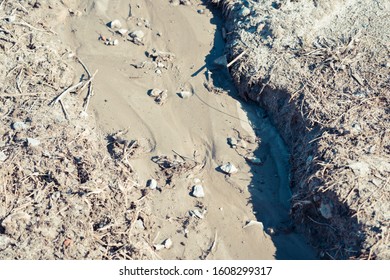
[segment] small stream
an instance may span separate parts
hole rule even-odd
[[[314,250],[303,235],[296,232],[294,225],[289,216],[291,194],[290,183],[290,178],[289,151],[277,130],[273,125],[268,117],[266,112],[256,103],[251,101],[247,102],[240,98],[227,69],[219,68],[210,69],[215,86],[220,87],[228,91],[231,97],[240,101],[243,108],[257,137],[261,138],[261,142],[254,154],[263,161],[263,165],[251,165],[252,179],[248,187],[251,194],[251,201],[256,218],[263,223],[265,231],[270,235],[277,249],[276,256],[277,259],[315,259],[316,255]],[[213,14],[212,23],[217,25],[217,31],[214,38],[214,46],[206,60],[206,65],[213,65],[214,60],[224,54],[225,48],[225,42],[222,36],[223,22],[221,12],[212,6],[209,7]]]

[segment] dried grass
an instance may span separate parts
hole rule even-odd
[[[136,220],[141,219],[146,228],[150,226],[150,215],[147,199],[143,199],[143,192],[132,168],[126,164],[128,158],[137,153],[136,145],[125,146],[119,160],[109,156],[105,139],[94,126],[94,119],[86,114],[89,100],[93,94],[93,75],[83,63],[88,78],[74,82],[74,72],[71,59],[63,59],[71,53],[52,40],[52,32],[44,27],[34,27],[33,23],[39,15],[32,6],[25,3],[23,9],[14,1],[3,1],[0,18],[5,18],[12,13],[25,20],[11,23],[1,19],[0,26],[0,58],[3,63],[0,67],[0,150],[6,157],[0,164],[0,238],[8,240],[5,248],[0,252],[0,259],[152,259],[156,257],[149,243],[145,241],[149,239],[146,231],[134,227]],[[12,127],[15,122],[23,122],[27,128],[17,130]],[[28,145],[27,137],[39,140],[40,144],[36,146]],[[88,87],[84,104],[82,100],[83,90]]]

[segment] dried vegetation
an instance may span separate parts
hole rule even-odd
[[[321,257],[333,259],[359,258],[364,259],[390,259],[389,237],[390,233],[390,145],[390,62],[389,1],[362,1],[358,4],[353,1],[264,1],[260,3],[253,1],[212,0],[222,8],[226,19],[227,50],[232,58],[245,51],[249,51],[241,61],[232,67],[231,73],[242,96],[259,102],[268,112],[292,151],[292,182],[293,196],[291,214],[318,249]]]
[[[148,144],[142,148],[139,141],[124,143],[114,136],[108,144],[95,127],[93,117],[88,115],[88,105],[93,92],[93,75],[79,59],[86,72],[75,83],[74,70],[71,66],[74,55],[57,41],[53,31],[40,20],[40,9],[49,9],[50,1],[27,1],[0,1],[0,112],[0,259],[153,259],[157,258],[146,230],[151,226],[149,209],[136,175],[127,162],[127,158],[134,156],[141,150],[149,150]],[[118,156],[110,157],[110,146],[121,147]]]

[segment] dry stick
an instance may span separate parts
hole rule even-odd
[[[79,82],[79,83],[70,87],[64,91],[54,99],[51,103],[51,105],[54,105],[60,100],[68,93],[72,91],[81,85],[84,82]]]
[[[23,69],[22,67],[21,70],[20,70],[18,75],[16,79],[16,86],[20,94],[21,93],[22,93],[20,86],[20,76],[22,75]]]
[[[90,84],[89,87],[88,93],[86,99],[85,105],[84,108],[84,112],[86,112],[88,108],[91,96],[95,93],[94,92],[92,88],[92,84]]]
[[[196,163],[197,164],[201,164],[195,160],[185,156],[183,156],[178,153],[174,150],[171,151],[173,152],[184,160],[186,160],[187,159],[192,161]]]
[[[58,34],[51,30],[40,29],[33,26],[25,22],[13,22],[12,24],[24,26],[30,28],[30,29],[42,32],[50,33],[56,35]]]
[[[243,52],[230,62],[227,64],[227,68],[228,68],[232,65],[243,56],[246,52],[246,50],[243,51]]]
[[[215,247],[216,249],[217,239],[217,230],[215,233],[214,240],[209,250],[208,251],[206,256],[205,259],[207,259],[210,254],[213,253],[214,253]]]
[[[309,216],[307,216],[311,221],[319,225],[327,226],[331,228],[332,230],[336,231],[336,229],[330,225],[325,223],[318,222],[313,219]]]
[[[61,106],[64,113],[66,119],[69,120],[68,114],[66,109],[62,101],[63,100],[59,100],[59,102]]]
[[[78,62],[80,63],[87,73],[88,74],[88,78],[90,78],[92,76],[91,73],[87,67],[78,56],[77,58]]]
[[[14,97],[29,96],[36,96],[40,94],[41,93],[25,93],[23,94],[4,94],[0,95],[0,97]]]
[[[91,76],[89,78],[85,83],[80,89],[79,91],[82,92],[86,86],[90,84],[94,78],[98,71],[97,69],[94,74]]]

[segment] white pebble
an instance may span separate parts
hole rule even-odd
[[[148,179],[147,186],[148,187],[153,190],[157,188],[157,181],[153,179],[150,179],[149,181]]]
[[[121,23],[118,19],[114,19],[116,20],[111,21],[108,25],[110,28],[115,29],[120,29],[122,27]]]
[[[27,138],[27,142],[28,146],[35,147],[40,145],[40,141],[36,139],[32,138]]]
[[[203,186],[198,184],[193,187],[193,190],[192,195],[198,198],[203,198],[205,195],[203,188]]]

